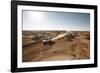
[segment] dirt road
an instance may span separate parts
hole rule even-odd
[[[48,47],[44,46],[42,42],[34,43],[27,46],[23,48],[22,59],[23,57],[23,62],[33,62],[37,61],[35,62],[40,61],[48,61],[63,60],[67,60],[82,59],[89,59],[90,55],[90,49],[88,48],[90,48],[89,44],[90,46],[89,40],[86,40],[82,38],[77,38],[72,41],[69,41],[65,39],[56,40],[55,42],[57,42],[52,46]]]

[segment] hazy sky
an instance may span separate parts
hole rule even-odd
[[[89,31],[90,29],[90,14],[88,13],[82,13],[68,12],[53,12],[39,11],[23,11],[23,30],[67,30],[72,31],[70,30],[75,31]]]

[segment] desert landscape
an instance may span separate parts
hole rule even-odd
[[[90,57],[90,32],[88,31],[22,31],[22,61],[25,62],[33,62],[48,61],[54,61],[69,60],[78,60],[89,59]]]

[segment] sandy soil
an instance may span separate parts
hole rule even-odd
[[[90,57],[90,40],[86,37],[90,35],[89,32],[84,32],[86,33],[80,32],[78,34],[78,36],[77,36],[72,40],[71,41],[66,38],[67,37],[57,40],[56,40],[54,45],[48,47],[43,45],[44,44],[40,41],[36,42],[33,42],[23,47],[22,54],[22,58],[23,62],[31,62],[44,61],[48,61],[63,60],[74,60],[85,59],[89,59]],[[28,42],[27,40],[26,42]]]

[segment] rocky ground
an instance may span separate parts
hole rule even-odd
[[[56,31],[49,32],[51,31],[47,32],[49,33],[45,32],[47,33],[43,32],[33,32],[24,31],[23,34],[23,42],[22,57],[23,62],[30,62],[45,61],[66,60],[74,60],[89,59],[90,57],[90,32],[82,32],[78,31],[76,32],[72,32],[76,34],[74,38],[70,38],[69,36],[65,36],[64,38],[56,40],[54,45],[50,46],[44,46],[42,42],[42,40],[43,40],[45,36],[42,35],[44,35],[49,36],[53,38],[62,33],[65,33],[65,31],[61,31],[57,32],[58,31],[54,32]],[[68,31],[67,33],[69,33]]]

